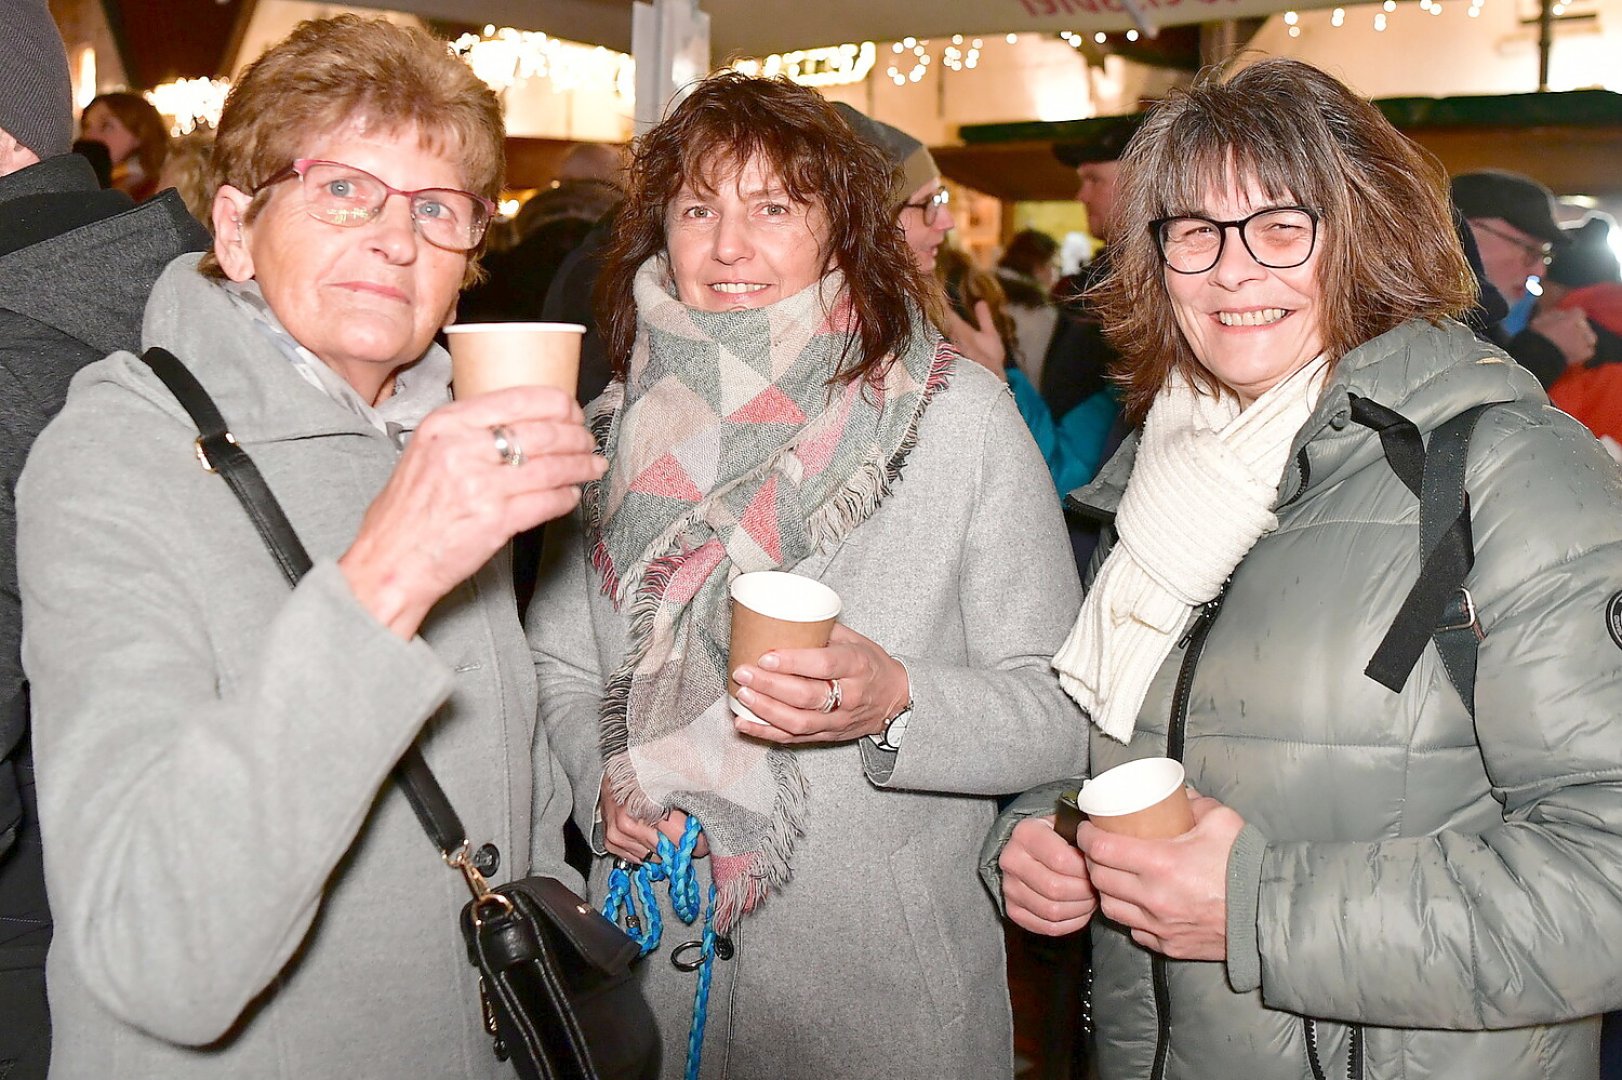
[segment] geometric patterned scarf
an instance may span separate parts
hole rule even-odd
[[[653,823],[674,807],[700,819],[709,840],[721,933],[790,875],[794,842],[802,834],[809,791],[793,752],[736,733],[726,701],[730,580],[742,572],[791,568],[813,553],[826,550],[873,513],[898,476],[930,396],[944,384],[955,355],[918,316],[911,346],[877,382],[830,383],[853,339],[852,311],[838,270],[794,296],[760,309],[718,313],[693,310],[674,297],[664,256],[654,256],[637,273],[633,288],[639,323],[626,380],[614,382],[592,406],[590,424],[610,465],[607,475],[586,491],[585,507],[604,590],[630,619],[626,656],[608,679],[601,714],[601,747],[612,792],[636,818]]]

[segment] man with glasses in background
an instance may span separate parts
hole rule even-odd
[[[1469,224],[1489,283],[1501,293],[1509,308],[1508,316],[1494,328],[1499,344],[1548,388],[1570,367],[1588,364],[1596,358],[1597,333],[1581,311],[1557,309],[1539,305],[1539,294],[1528,287],[1529,280],[1543,276],[1553,247],[1565,239],[1554,217],[1554,199],[1550,190],[1528,176],[1500,170],[1483,170],[1455,176],[1451,185],[1454,204]]]

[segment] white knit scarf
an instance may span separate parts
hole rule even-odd
[[[1211,600],[1252,545],[1278,525],[1273,509],[1293,438],[1309,418],[1322,389],[1325,360],[1321,356],[1264,393],[1242,412],[1232,396],[1211,397],[1174,372],[1148,412],[1133,469],[1116,516],[1117,540],[1086,597],[1074,629],[1052,662],[1062,685],[1107,736],[1128,743],[1150,684],[1196,606]]]

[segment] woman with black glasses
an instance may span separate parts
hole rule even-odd
[[[198,450],[198,431],[174,396],[135,355],[120,352],[80,372],[63,411],[38,442],[18,488],[21,577],[47,883],[58,926],[47,969],[54,1030],[52,1075],[150,1080],[335,1076],[492,1078],[510,1074],[485,1035],[476,976],[454,924],[466,896],[389,776],[407,746],[418,743],[469,831],[477,868],[504,881],[535,869],[579,884],[561,856],[569,787],[536,721],[536,682],[500,552],[512,534],[572,509],[581,483],[602,474],[578,406],[557,390],[511,390],[450,403],[448,356],[432,342],[474,271],[503,169],[503,128],[497,99],[445,45],[422,32],[348,16],[305,24],[251,66],[233,91],[217,129],[213,252],[175,260],[156,284],[145,313],[144,346],[170,350],[202,384],[290,517],[315,567],[291,590],[233,494]]]
[[[1014,922],[1050,936],[1092,929],[1094,1056],[1102,1080],[1299,1080],[1303,1077],[1590,1080],[1598,1075],[1599,1014],[1622,999],[1622,536],[1622,485],[1604,451],[1570,418],[1550,407],[1535,379],[1456,320],[1475,299],[1439,168],[1340,82],[1298,62],[1269,59],[1176,96],[1149,116],[1122,159],[1118,249],[1100,296],[1122,363],[1127,411],[1144,427],[1075,499],[1112,522],[1076,626],[1053,663],[1091,721],[1090,776],[1133,759],[1169,755],[1185,765],[1195,827],[1177,839],[1137,839],[1081,824],[1073,847],[1054,830],[1054,789],[1030,792],[1000,825],[984,869]]]

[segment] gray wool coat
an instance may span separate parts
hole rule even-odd
[[[1163,961],[1165,1001],[1157,1004],[1153,956],[1103,916],[1092,920],[1094,1057],[1103,1080],[1299,1080],[1310,1075],[1308,1032],[1315,1036],[1325,1076],[1345,1077],[1353,1030],[1362,1031],[1364,1080],[1598,1080],[1599,1014],[1622,1003],[1622,475],[1586,429],[1550,406],[1531,374],[1457,324],[1410,322],[1346,354],[1296,442],[1280,483],[1277,526],[1237,566],[1202,645],[1187,636],[1156,675],[1128,746],[1093,732],[1093,770],[1166,751],[1180,680],[1186,688],[1185,760],[1190,783],[1247,820],[1227,862],[1227,962]],[[1351,420],[1351,393],[1404,414],[1424,434],[1479,402],[1507,402],[1483,415],[1471,442],[1467,478],[1476,560],[1467,580],[1483,629],[1472,719],[1430,644],[1398,693],[1363,674],[1419,571],[1418,502],[1385,461],[1378,435]],[[1116,508],[1132,463],[1131,446],[1079,497],[1104,511]],[[1005,816],[1052,811],[1051,792],[1035,792]],[[995,851],[987,850],[984,870],[995,885]]]
[[[147,309],[143,342],[172,349],[205,385],[278,496],[316,564],[291,591],[223,480],[199,467],[192,424],[159,381],[131,354],[114,354],[78,374],[62,412],[38,440],[19,485],[20,563],[47,883],[58,930],[47,972],[55,1030],[52,1077],[133,1080],[349,1077],[510,1077],[481,1028],[475,977],[455,923],[468,892],[432,846],[388,774],[403,749],[417,738],[475,842],[499,846],[502,880],[537,868],[578,884],[560,859],[569,788],[536,723],[533,672],[500,558],[437,604],[415,640],[400,640],[358,605],[336,564],[399,457],[390,439],[306,382],[186,255],[158,280]]]
[[[743,919],[734,936],[737,955],[715,967],[704,1046],[703,1077],[742,1080],[835,1080],[870,1077],[982,1080],[1012,1076],[1011,1028],[1001,925],[974,872],[974,852],[997,810],[993,796],[1074,770],[1083,762],[1085,737],[1080,713],[1059,688],[1049,663],[1079,609],[1079,586],[1049,475],[1006,389],[979,367],[963,362],[929,406],[900,481],[874,514],[835,548],[793,568],[834,587],[845,601],[841,621],[887,648],[908,668],[915,710],[898,753],[883,753],[870,741],[795,749],[811,790],[807,832],[794,853],[792,879]],[[576,820],[591,835],[602,768],[597,748],[598,708],[604,677],[623,657],[626,621],[602,595],[576,524],[551,534],[530,624],[545,723],[574,783]],[[640,968],[664,1036],[664,1076],[682,1076],[696,977],[673,969],[674,946],[696,936],[665,908],[665,942]],[[609,860],[599,859],[592,875],[593,901],[600,904]]]

